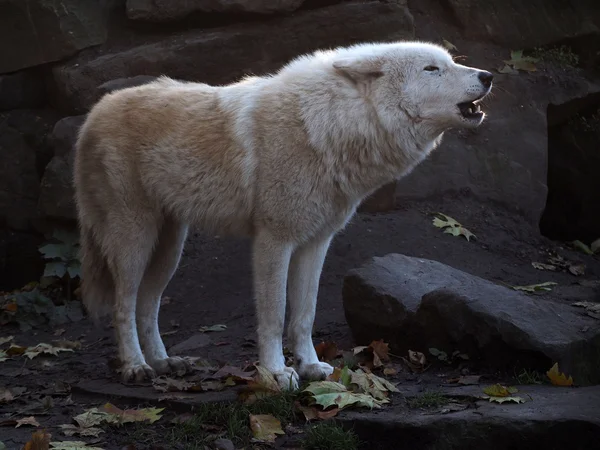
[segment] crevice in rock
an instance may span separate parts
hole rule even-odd
[[[597,146],[600,141],[600,92],[558,105],[550,104],[547,109],[548,135],[548,172],[547,177],[548,193],[546,205],[540,221],[540,230],[543,235],[551,239],[566,241],[580,240],[588,244],[600,237],[600,210],[598,206],[598,196],[600,192],[600,153]]]

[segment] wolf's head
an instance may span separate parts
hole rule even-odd
[[[483,122],[485,115],[478,102],[491,91],[493,76],[490,72],[457,64],[445,49],[434,44],[418,42],[404,42],[385,44],[364,44],[346,49],[334,59],[333,66],[340,75],[351,81],[362,95],[372,103],[382,124],[388,131],[393,132],[400,126],[405,126],[407,120],[429,127],[435,132],[455,127],[471,128],[479,126]]]

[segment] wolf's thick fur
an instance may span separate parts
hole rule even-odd
[[[168,357],[157,326],[161,295],[178,265],[189,224],[210,233],[244,235],[253,238],[254,293],[256,297],[260,363],[271,371],[283,387],[297,386],[298,375],[313,379],[327,376],[333,368],[317,359],[311,337],[320,273],[331,238],[348,222],[361,200],[381,186],[408,173],[436,147],[444,131],[452,127],[476,127],[483,121],[483,113],[466,114],[456,104],[479,100],[491,90],[491,73],[456,64],[443,48],[426,43],[410,42],[356,45],[299,57],[271,76],[246,78],[235,84],[218,87],[163,78],[149,84],[109,93],[94,106],[81,130],[76,150],[74,183],[82,243],[83,299],[90,314],[113,312],[124,378],[142,378],[186,366],[182,358]],[[291,312],[288,334],[298,372],[285,365],[282,350],[286,290]]]

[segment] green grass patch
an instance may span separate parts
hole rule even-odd
[[[516,380],[517,380],[518,384],[525,385],[534,385],[543,384],[546,378],[542,374],[537,371],[533,370],[523,369],[519,374],[515,376]]]
[[[337,424],[333,421],[322,422],[308,428],[302,441],[302,448],[308,450],[358,450],[360,441],[355,433],[351,430],[347,430]]]
[[[421,394],[411,398],[407,399],[407,403],[409,407],[414,409],[423,408],[434,408],[446,405],[449,401],[447,397],[443,394],[439,392],[435,391],[426,391]]]

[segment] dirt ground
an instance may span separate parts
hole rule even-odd
[[[330,249],[322,275],[314,337],[315,345],[322,340],[335,341],[341,349],[349,349],[358,344],[353,341],[344,317],[340,287],[345,273],[371,257],[393,252],[433,259],[493,281],[520,286],[554,280],[559,285],[545,297],[571,302],[575,299],[600,301],[598,282],[600,274],[600,260],[541,237],[536,227],[501,206],[480,203],[466,192],[426,201],[399,203],[395,212],[357,215],[345,230],[337,236]],[[169,299],[161,310],[161,332],[174,332],[164,337],[168,348],[196,334],[201,326],[226,324],[226,331],[210,334],[211,343],[189,355],[203,357],[215,365],[244,366],[257,360],[254,329],[255,321],[251,293],[250,242],[193,235],[189,239],[180,267],[165,294]],[[71,423],[71,418],[85,409],[111,401],[122,406],[129,406],[102,394],[94,396],[73,389],[67,398],[68,389],[81,381],[120,382],[112,364],[116,349],[110,328],[96,329],[85,319],[67,326],[64,334],[59,339],[51,328],[22,334],[16,327],[4,327],[0,336],[14,335],[16,344],[29,346],[58,339],[80,340],[83,349],[48,357],[40,356],[31,360],[19,357],[0,363],[0,386],[27,388],[28,394],[11,403],[0,404],[0,424],[16,412],[33,416],[57,438],[66,439],[57,428],[58,424]],[[531,266],[532,261],[543,261],[548,249],[552,249],[570,261],[585,263],[586,270],[583,276],[537,270]],[[437,211],[450,215],[476,234],[477,239],[470,241],[445,234],[431,224],[431,213]],[[11,449],[21,448],[31,435],[32,427],[18,427],[0,425],[0,439]],[[131,442],[131,429],[124,429],[103,436],[102,448],[119,448]],[[54,397],[53,407],[40,415],[38,411],[26,412],[47,395]],[[435,375],[401,376],[395,379],[403,383],[435,382]]]

